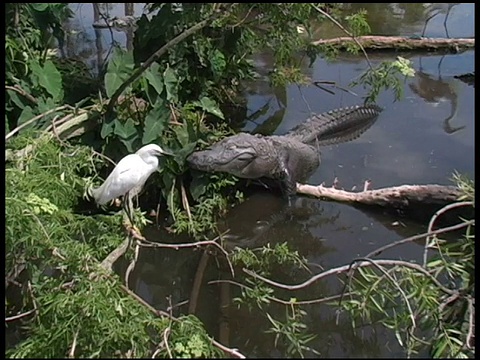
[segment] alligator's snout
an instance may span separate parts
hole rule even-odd
[[[213,160],[210,156],[206,155],[204,151],[198,151],[189,155],[186,160],[193,169],[204,171],[211,171]]]

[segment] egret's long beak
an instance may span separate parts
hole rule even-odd
[[[171,151],[167,151],[163,149],[162,149],[160,153],[161,155],[174,156],[174,155]]]

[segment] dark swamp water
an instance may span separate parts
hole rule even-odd
[[[373,126],[359,138],[351,142],[321,148],[321,167],[308,179],[308,184],[332,183],[336,176],[344,189],[361,188],[366,179],[371,179],[374,188],[408,184],[449,184],[454,171],[474,177],[474,89],[453,76],[474,71],[474,50],[459,54],[449,55],[399,53],[413,62],[417,75],[405,82],[403,99],[395,102],[393,92],[383,92],[377,102],[385,109]],[[346,264],[385,244],[425,231],[426,226],[398,216],[363,210],[342,204],[298,197],[291,204],[276,195],[257,187],[243,203],[232,210],[219,226],[230,230],[229,245],[251,248],[285,242],[309,261],[326,269]],[[194,312],[206,325],[211,335],[228,346],[237,348],[248,357],[286,357],[285,347],[274,347],[275,336],[266,332],[270,326],[268,319],[256,310],[249,311],[246,307],[237,308],[231,301],[240,294],[239,288],[232,285],[207,284],[213,280],[230,278],[228,270],[220,269],[214,258],[210,257],[205,268]],[[265,79],[247,85],[248,112],[242,131],[282,134],[313,114],[361,103],[362,88],[351,89],[360,97],[330,87],[334,95],[314,87],[291,85],[285,88],[272,90]],[[176,304],[191,299],[194,280],[202,255],[200,251],[162,249],[142,251],[129,286],[156,308],[165,309],[169,303]],[[320,352],[320,357],[401,357],[405,355],[392,334],[384,329],[367,326],[352,331],[350,319],[343,314],[337,321],[334,310],[323,305],[312,305],[305,308],[308,313],[306,320],[309,332],[318,336],[308,345]],[[426,16],[421,4],[361,4],[368,12],[373,35],[405,35],[422,34]],[[107,50],[112,36],[107,29],[95,33],[91,27],[93,17],[91,4],[71,4],[76,14],[70,25],[80,33],[70,49],[86,58],[92,67],[96,67],[95,35]],[[319,58],[310,68],[305,64],[304,71],[313,81],[332,80],[344,88],[368,67],[363,57],[341,55],[333,63]],[[452,7],[447,21],[449,37],[470,37],[474,35],[474,4],[459,4]],[[285,299],[309,300],[334,294],[339,285],[332,278],[314,284],[297,292],[280,292],[275,295]],[[423,253],[422,244],[411,243],[385,252],[383,258],[419,260]],[[271,279],[289,284],[301,283],[312,275],[292,269],[278,267],[272,275]],[[444,19],[448,4],[435,4],[440,13],[429,21],[425,36],[445,37]],[[190,238],[172,237],[152,226],[143,233],[150,240],[165,242],[191,242]],[[266,53],[255,57],[259,74],[267,74],[272,62]],[[281,306],[271,305],[267,311],[275,318],[282,319],[286,311]],[[395,58],[396,54],[370,54],[372,63]],[[123,16],[123,6],[115,3],[109,15]],[[341,35],[327,24],[325,29],[319,28],[319,34]],[[125,33],[113,31],[113,39],[125,44]],[[176,307],[176,314],[189,312],[187,304]],[[141,4],[135,4],[136,16],[143,10]],[[319,267],[312,267],[312,272],[320,272]],[[311,353],[305,353],[309,357],[317,357]],[[398,220],[404,225],[394,225]]]

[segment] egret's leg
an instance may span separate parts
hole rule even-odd
[[[438,15],[438,12],[430,16],[425,20],[425,24],[423,29],[422,34],[421,36],[424,37],[428,22],[434,17]]]
[[[134,218],[133,203],[131,197],[129,193],[126,193],[123,200],[123,206],[125,213],[127,216],[131,226],[133,227],[134,225]]]
[[[448,10],[447,10],[443,25],[444,25],[444,27],[447,38],[450,38],[448,31],[447,25],[447,21],[451,10],[452,8],[449,4],[448,6]]]

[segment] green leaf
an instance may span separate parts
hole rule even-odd
[[[210,54],[210,65],[213,73],[217,76],[221,76],[225,69],[226,65],[225,57],[222,52],[217,49],[214,49]]]
[[[173,129],[176,136],[176,138],[182,147],[183,147],[190,143],[191,141],[189,134],[187,125],[185,124],[181,126],[175,126]],[[196,139],[191,139],[194,140]]]
[[[104,139],[115,131],[114,130],[115,122],[113,121],[109,121],[111,122],[104,122],[102,125],[101,133],[100,134],[102,138],[103,139]]]
[[[35,60],[28,62],[33,74],[38,80],[39,85],[43,87],[53,98],[56,101],[62,100],[64,95],[63,88],[62,78],[60,73],[51,60],[46,60],[43,67]]]
[[[142,141],[143,144],[147,144],[152,142],[156,140],[161,135],[163,130],[165,126],[168,122],[170,118],[170,112],[165,105],[164,101],[160,100],[155,103],[154,107],[147,115],[145,119],[143,136]]]
[[[193,177],[192,181],[190,185],[190,192],[192,196],[192,197],[196,202],[199,198],[199,197],[205,193],[209,180],[203,173],[196,173]]]
[[[194,150],[196,146],[196,141],[192,143],[186,144],[185,146],[175,152],[175,155],[174,159],[180,167],[184,166],[186,157],[191,154]]]
[[[164,79],[165,87],[167,94],[167,101],[173,102],[174,103],[178,102],[178,79],[176,73],[176,71],[169,67],[168,66],[163,75],[164,75]]]
[[[105,76],[105,86],[106,92],[108,97],[111,97],[114,93],[129,77],[132,73],[134,68],[133,54],[130,52],[125,52],[118,48],[115,48],[114,54],[111,60],[109,61],[107,69],[107,73]]]
[[[156,91],[159,96],[163,91],[164,85],[162,77],[159,70],[160,66],[159,67],[158,63],[153,63],[149,69],[145,72],[145,77],[152,86]]]
[[[20,99],[18,95],[15,91],[9,90],[7,90],[8,96],[9,94],[10,99],[18,108],[22,109],[26,106],[25,105]]]
[[[216,101],[211,99],[207,97],[203,97],[198,101],[193,102],[193,105],[201,107],[202,109],[203,110],[224,120],[224,116],[218,105]]]
[[[123,139],[122,137],[120,140],[123,143],[127,149],[129,153],[134,153],[136,147],[133,146],[135,141],[137,138],[136,134],[132,135],[128,138]]]
[[[125,123],[122,123],[117,119],[114,120],[115,125],[114,132],[117,135],[121,138],[126,139],[137,133],[137,132],[134,121],[132,119],[128,119]]]
[[[27,105],[23,110],[18,119],[17,126],[21,125],[27,121],[31,119],[35,116],[31,107]],[[34,125],[33,123],[32,125]]]

